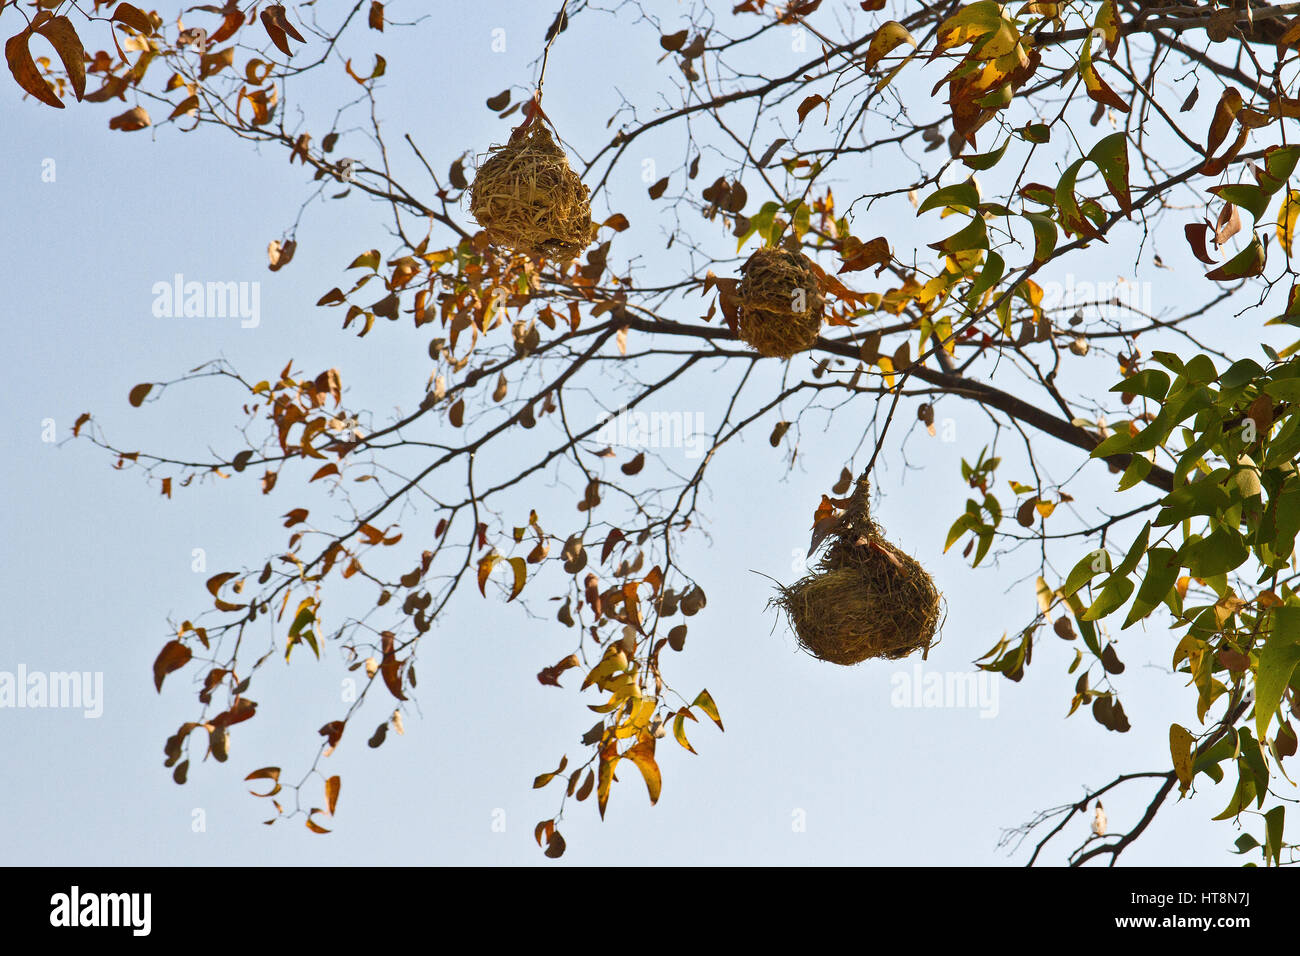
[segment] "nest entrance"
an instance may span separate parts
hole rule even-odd
[[[772,357],[788,357],[811,348],[818,338],[823,320],[824,300],[819,290],[818,277],[809,260],[801,253],[779,248],[764,248],[756,251],[742,267],[743,277],[736,287],[737,315],[737,332],[739,337],[762,355]]]
[[[490,156],[480,165],[470,190],[470,211],[493,243],[527,253],[558,259],[572,259],[590,244],[595,230],[592,223],[588,188],[570,167],[566,155],[543,124],[535,121],[522,138],[490,149]]]
[[[814,572],[788,587],[782,587],[772,603],[785,612],[801,646],[813,656],[832,663],[850,665],[874,658],[898,660],[918,650],[925,652],[932,646],[941,616],[941,595],[923,566],[885,541],[869,515],[867,481],[860,480],[847,508]]]

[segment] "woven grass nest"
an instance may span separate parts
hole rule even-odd
[[[875,658],[898,660],[918,650],[925,652],[932,646],[940,622],[942,596],[922,565],[886,541],[869,515],[869,490],[866,480],[860,480],[814,572],[788,587],[781,587],[772,604],[785,612],[801,646],[814,657],[836,664],[851,665]]]
[[[490,155],[479,167],[470,190],[470,211],[493,243],[522,252],[558,259],[572,259],[590,244],[594,235],[588,189],[569,165],[565,154],[544,125],[537,121],[521,138],[490,149]]]
[[[823,320],[824,300],[819,290],[818,277],[807,257],[801,253],[779,248],[763,248],[755,252],[742,267],[743,276],[736,288],[737,314],[737,332],[739,337],[762,355],[770,357],[788,357],[811,348],[818,338]]]

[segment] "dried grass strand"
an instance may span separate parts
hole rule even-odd
[[[820,292],[816,273],[807,257],[800,253],[778,248],[764,248],[756,251],[742,267],[743,277],[736,287],[737,315],[737,335],[762,355],[770,357],[788,357],[811,348],[819,336],[824,314],[824,299]],[[802,311],[794,308],[802,292]]]
[[[572,259],[591,243],[595,229],[591,219],[589,191],[569,165],[565,153],[542,123],[537,121],[520,140],[492,148],[479,167],[470,190],[470,211],[493,243],[523,252],[558,259]]]
[[[927,652],[933,644],[941,620],[942,596],[924,567],[886,541],[869,514],[867,481],[860,480],[842,519],[813,572],[789,587],[782,587],[771,603],[785,613],[801,646],[815,658],[842,665],[853,665],[869,659],[899,660],[919,650]]]

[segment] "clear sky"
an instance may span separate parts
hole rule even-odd
[[[301,369],[341,368],[351,401],[383,418],[417,400],[429,369],[425,335],[393,324],[361,339],[339,329],[340,313],[313,306],[356,254],[374,246],[391,252],[385,208],[358,197],[310,205],[302,215],[295,261],[277,274],[266,270],[266,243],[285,235],[314,186],[302,167],[216,131],[109,132],[110,108],[76,103],[59,112],[32,102],[0,76],[0,265],[10,299],[3,345],[2,489],[9,509],[0,557],[0,670],[102,672],[104,712],[0,709],[4,799],[0,859],[20,864],[547,864],[531,839],[534,822],[551,816],[559,794],[530,787],[587,728],[575,689],[541,688],[533,675],[570,650],[571,638],[553,623],[464,590],[421,648],[419,696],[400,736],[371,751],[355,729],[325,765],[345,781],[331,835],[312,835],[297,821],[265,828],[266,809],[241,782],[245,772],[270,763],[302,768],[339,688],[340,668],[305,657],[268,666],[258,678],[259,716],[234,734],[230,763],[194,765],[183,788],[163,768],[162,742],[192,711],[192,696],[179,678],[155,694],[149,667],[176,619],[205,604],[207,575],[258,563],[284,543],[278,517],[297,503],[288,492],[262,496],[253,481],[218,481],[176,491],[172,499],[83,442],[64,443],[78,414],[90,410],[112,440],[156,451],[236,448],[239,396],[215,383],[191,385],[135,410],[126,393],[222,355],[253,379],[273,377],[291,357]],[[704,507],[709,537],[694,537],[688,551],[710,597],[675,665],[677,686],[709,688],[728,728],[693,727],[697,757],[663,742],[664,796],[652,809],[640,783],[624,774],[602,824],[592,803],[572,805],[563,823],[568,864],[999,864],[1023,860],[995,849],[1000,832],[1125,771],[1166,769],[1168,723],[1195,724],[1181,680],[1167,672],[1172,642],[1158,623],[1123,634],[1123,699],[1134,731],[1114,735],[1083,714],[1064,720],[1074,680],[1064,672],[1074,649],[1048,635],[1023,683],[998,682],[988,708],[898,707],[890,692],[914,673],[915,660],[842,669],[805,657],[767,604],[771,577],[792,580],[792,556],[807,543],[810,510],[853,451],[853,429],[846,423],[801,437],[799,462],[788,472],[762,427],[715,462]],[[437,169],[502,139],[508,127],[482,104],[504,88],[530,84],[551,3],[435,4],[439,12],[414,30],[391,29],[379,42],[389,64],[380,109],[391,139],[408,129]],[[889,537],[928,566],[947,597],[947,624],[925,670],[962,673],[1002,635],[1033,617],[1033,554],[1015,555],[975,572],[941,545],[965,498],[957,468],[993,435],[979,409],[950,400],[939,408],[948,436],[909,436],[905,469],[896,434],[875,475]],[[595,151],[621,95],[650,104],[672,62],[659,64],[653,29],[622,15],[584,14],[556,43],[547,75],[546,107],[580,156]],[[1168,806],[1123,863],[1232,864],[1230,827],[1209,822],[1229,793],[1206,785],[1193,801]],[[1145,280],[1157,312],[1204,291],[1179,236],[1157,247],[1175,272],[1149,269],[1150,247],[1134,277],[1134,230],[1121,248],[1093,251],[1074,264],[1074,281]],[[245,329],[235,319],[155,317],[153,285],[178,273],[197,281],[260,281],[260,325]],[[630,216],[639,251],[653,263],[663,247],[664,205],[650,206],[635,161],[600,201]],[[1146,787],[1106,800],[1112,827],[1128,827],[1145,806]],[[854,230],[904,244],[921,234],[899,218]],[[520,507],[571,515],[572,496],[560,490]],[[665,409],[717,413],[704,394],[678,393]],[[1045,460],[1063,480],[1076,458],[1042,438]],[[844,203],[872,174],[862,163],[834,187]],[[1114,479],[1094,464],[1092,505],[1103,504]],[[654,141],[664,172],[680,162],[681,143]],[[346,54],[369,64],[375,37],[360,36]],[[390,18],[415,18],[426,6],[394,0]],[[334,104],[296,90],[326,123]],[[339,153],[365,155],[362,135],[343,138]],[[1087,835],[1082,818],[1070,824],[1071,848]],[[194,548],[206,553],[207,573],[192,571]],[[777,37],[772,57],[795,62]],[[494,29],[504,30],[505,52],[493,51]],[[50,418],[60,442],[42,441]],[[394,159],[414,178],[414,157]]]

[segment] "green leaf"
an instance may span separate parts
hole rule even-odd
[[[1211,819],[1218,821],[1232,819],[1239,815],[1247,809],[1256,795],[1253,775],[1249,773],[1244,761],[1238,760],[1237,765],[1239,777],[1237,787],[1227,807],[1219,814]]]
[[[1127,628],[1148,615],[1163,602],[1174,586],[1181,568],[1176,550],[1165,547],[1156,547],[1147,552],[1147,571],[1128,616],[1122,627]]]
[[[1056,205],[1060,213],[1061,224],[1067,231],[1083,238],[1091,238],[1097,235],[1095,228],[1083,215],[1074,192],[1078,173],[1086,162],[1086,158],[1081,158],[1070,165],[1061,176],[1055,191]]]
[[[1257,222],[1263,219],[1270,201],[1270,194],[1254,184],[1227,184],[1211,187],[1207,190],[1226,202],[1248,211]]]
[[[1253,778],[1257,799],[1257,807],[1261,807],[1268,791],[1269,775],[1260,745],[1252,736],[1249,729],[1241,726],[1238,731],[1239,750],[1243,761]]]
[[[1169,389],[1171,382],[1170,376],[1159,369],[1148,368],[1125,379],[1110,389],[1111,392],[1124,393],[1130,393],[1154,399],[1158,401],[1163,401]]]
[[[1198,354],[1194,356],[1179,370],[1179,374],[1190,384],[1195,385],[1206,384],[1216,381],[1218,374],[1212,359],[1208,355]]]
[[[967,299],[973,304],[1002,278],[1005,270],[1005,261],[997,252],[989,251],[984,267],[979,276],[972,284]]]
[[[1098,166],[1109,191],[1116,199],[1122,211],[1127,215],[1132,211],[1129,182],[1129,162],[1127,152],[1127,138],[1125,133],[1121,131],[1105,137],[1096,144],[1088,155],[1088,159]]]
[[[1201,385],[1172,394],[1153,421],[1134,438],[1125,450],[1134,451],[1152,451],[1166,440],[1175,426],[1186,418],[1214,405],[1215,396]],[[1102,446],[1092,452],[1094,457],[1105,457],[1099,453]]]
[[[1250,359],[1242,359],[1231,366],[1221,375],[1219,381],[1222,387],[1228,389],[1233,389],[1244,385],[1263,375],[1264,370],[1258,363]]]
[[[1022,138],[1030,143],[1041,144],[1050,142],[1051,130],[1049,125],[1041,123],[1031,123],[1014,131]]]
[[[1231,758],[1235,755],[1237,744],[1236,738],[1230,735],[1222,738],[1212,747],[1197,754],[1193,766],[1194,773],[1204,772],[1216,782],[1221,782],[1223,775],[1218,765],[1223,761]]]
[[[1152,523],[1157,527],[1171,525],[1196,515],[1214,515],[1230,506],[1230,497],[1225,489],[1216,481],[1206,478],[1178,488],[1160,501],[1161,509]]]
[[[1295,539],[1300,532],[1300,482],[1294,479],[1286,482],[1281,490],[1272,497],[1259,531],[1259,537],[1262,542],[1269,544],[1274,554],[1279,558],[1287,559],[1293,551]]]
[[[1300,159],[1300,146],[1271,146],[1265,151],[1264,175],[1258,176],[1261,187],[1273,194],[1285,185]]]
[[[1128,598],[1134,590],[1134,585],[1128,578],[1112,575],[1103,588],[1097,598],[1081,618],[1088,621],[1096,621],[1108,615],[1121,606]]]
[[[1259,239],[1256,235],[1247,247],[1218,268],[1206,274],[1206,278],[1215,281],[1229,281],[1257,276],[1263,273],[1266,262],[1265,251]]]
[[[986,222],[982,218],[976,217],[965,227],[956,233],[938,242],[928,244],[931,249],[950,255],[963,251],[974,250],[985,250],[989,248]]]
[[[966,210],[972,210],[979,205],[980,199],[978,189],[970,180],[954,184],[939,189],[927,197],[919,206],[917,210],[918,216],[932,209],[953,207]]]
[[[1265,853],[1266,861],[1271,859],[1273,865],[1280,865],[1280,855],[1283,843],[1284,819],[1285,807],[1280,805],[1272,808],[1264,814],[1266,829],[1266,845]]]
[[[1110,555],[1105,552],[1092,551],[1088,553],[1076,564],[1067,577],[1062,593],[1066,597],[1073,595],[1092,579],[1096,574],[1109,572],[1111,568]],[[1100,556],[1102,566],[1102,570],[1094,570],[1094,565]]]
[[[1249,547],[1239,533],[1221,526],[1205,538],[1189,540],[1181,550],[1180,560],[1189,570],[1192,575],[1203,579],[1226,573],[1238,567],[1249,558]]]
[[[987,554],[992,544],[995,528],[988,526],[982,526],[977,533],[978,544],[971,567],[977,567]]]
[[[1011,141],[1009,137],[1001,146],[987,153],[961,156],[961,161],[970,168],[976,171],[984,171],[994,167],[1001,159]]]
[[[1264,384],[1263,388],[1266,393],[1277,400],[1291,402],[1300,401],[1300,378],[1284,378],[1270,381]]]
[[[1125,557],[1115,569],[1114,574],[1118,576],[1127,576],[1135,570],[1142,556],[1145,552],[1149,541],[1151,523],[1147,522],[1131,546]]]
[[[1125,429],[1111,435],[1099,443],[1090,454],[1093,458],[1107,458],[1113,455],[1130,452],[1134,447],[1135,440]]]
[[[1049,215],[1042,213],[1026,213],[1022,216],[1029,221],[1033,230],[1035,247],[1033,263],[1040,264],[1050,260],[1055,249],[1058,237],[1058,228],[1056,223]]]
[[[979,525],[978,519],[969,512],[965,512],[954,522],[949,531],[944,548],[945,552],[968,531],[974,531]]]
[[[1122,491],[1135,486],[1143,481],[1150,472],[1153,465],[1152,460],[1143,455],[1133,455],[1117,486],[1117,490]]]
[[[1260,652],[1255,687],[1256,732],[1259,739],[1265,739],[1270,722],[1281,701],[1295,669],[1300,662],[1300,606],[1284,606],[1273,609],[1273,626]]]

